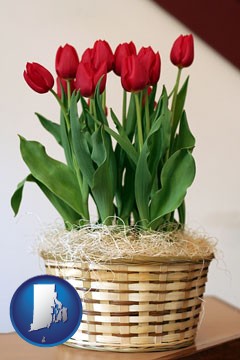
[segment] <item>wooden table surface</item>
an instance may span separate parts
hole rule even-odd
[[[206,297],[203,306],[202,318],[195,345],[183,349],[172,351],[144,353],[126,353],[100,352],[89,350],[76,349],[63,345],[51,348],[43,348],[31,345],[24,341],[16,333],[0,334],[0,360],[96,360],[158,360],[181,359],[196,360],[201,359],[236,360],[240,360],[240,310],[235,308],[216,298],[212,297]]]

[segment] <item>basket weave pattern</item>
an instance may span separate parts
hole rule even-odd
[[[83,309],[83,317],[80,327],[73,337],[68,341],[67,345],[84,348],[100,350],[123,351],[129,352],[138,351],[157,351],[178,348],[190,345],[195,339],[201,306],[210,260],[189,262],[171,262],[151,263],[147,264],[141,261],[132,263],[114,264],[97,264],[64,262],[52,260],[45,260],[46,269],[48,274],[62,277],[71,283],[77,290],[82,301]]]

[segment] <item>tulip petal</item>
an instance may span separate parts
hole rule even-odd
[[[139,60],[137,56],[131,55],[133,56],[128,57],[128,62],[130,70],[128,78],[128,82],[130,83],[131,89],[133,91],[138,91],[142,90],[147,86],[148,82],[148,75],[144,66]]]
[[[184,54],[182,59],[182,63],[184,67],[187,67],[191,65],[193,61],[194,55],[194,49],[193,36],[191,35],[187,36],[189,37],[185,37],[183,44],[183,50],[182,50]]]
[[[101,79],[101,82],[99,90],[100,90],[100,95],[104,90],[106,85],[107,69],[107,65],[105,61],[104,63],[102,63],[97,71],[95,72],[93,80],[94,88],[95,89],[100,79]]]
[[[116,74],[120,76],[121,75],[122,65],[125,58],[126,60],[126,57],[132,55],[136,55],[136,49],[135,44],[131,41],[128,45],[128,43],[119,44],[116,49],[114,55],[114,62],[113,69]]]
[[[79,62],[79,60],[77,52],[73,46],[68,44],[67,44],[63,47],[59,47],[59,48],[56,54],[55,65],[56,71],[59,77],[63,78],[64,79],[73,79],[75,78]]]
[[[91,64],[80,62],[78,68],[76,76],[75,88],[80,90],[82,96],[86,97],[90,97],[93,95],[94,91],[93,75],[93,71],[90,65]]]
[[[30,87],[35,91],[39,93],[44,93],[48,92],[48,89],[43,88],[34,82],[28,74],[27,71],[24,71],[23,75],[25,80]]]
[[[194,45],[193,38],[192,34],[188,35],[184,35],[186,36],[181,35],[176,39],[172,47],[170,54],[170,58],[172,63],[177,66],[181,68],[183,67],[187,67],[191,65],[194,59]]]
[[[94,68],[97,69],[99,69],[101,65],[101,64],[105,62],[107,65],[107,72],[111,71],[113,67],[114,60],[114,56],[110,46],[107,41],[103,40],[99,40],[94,43],[93,52],[93,57],[92,59]]]

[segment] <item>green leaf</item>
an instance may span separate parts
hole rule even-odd
[[[153,86],[152,89],[152,90],[149,96],[149,107],[150,113],[152,113],[155,107],[155,100],[157,89],[157,84]]]
[[[136,114],[136,110],[134,94],[132,92],[131,94],[128,109],[127,113],[126,126],[126,133],[131,142],[135,132],[136,124],[136,118],[137,120]]]
[[[30,175],[29,175],[22,181],[17,185],[17,188],[11,198],[11,206],[14,212],[15,217],[18,214],[22,199],[22,195],[24,186],[26,181],[29,181],[29,178],[32,176]]]
[[[95,90],[94,98],[95,104],[96,109],[97,117],[102,123],[108,125],[108,123],[107,118],[105,113],[105,109],[103,109],[100,92],[100,84],[103,77],[103,75],[99,80]]]
[[[178,207],[179,223],[183,225],[185,224],[185,201],[183,200],[182,204]]]
[[[100,217],[102,222],[106,220],[110,216],[114,216],[114,209],[113,200],[115,193],[115,170],[114,155],[111,146],[110,140],[108,136],[105,132],[101,125],[92,136],[93,151],[92,154],[92,158],[97,165],[97,169],[94,174],[93,180],[92,193],[98,209]]]
[[[142,221],[141,225],[144,227],[147,225],[149,217],[149,205],[151,189],[152,182],[152,178],[151,174],[149,170],[148,163],[149,150],[146,142],[145,142],[138,161],[136,170],[135,179],[135,196],[138,209],[140,217]]]
[[[73,168],[73,165],[72,152],[69,140],[67,127],[65,118],[63,113],[61,110],[60,115],[60,128],[61,140],[64,150],[66,160],[68,165],[72,168]]]
[[[124,132],[123,126],[121,124],[113,110],[114,109],[110,109],[110,111],[111,117],[119,133],[120,132]]]
[[[117,166],[117,183],[116,198],[117,214],[127,225],[129,222],[129,218],[135,202],[134,189],[135,167],[129,159],[129,156],[118,142],[115,149],[115,154]],[[135,125],[132,130],[132,125],[137,121],[132,118],[136,117],[135,101],[131,94],[130,102],[126,124],[126,130],[122,125],[113,110],[111,108],[110,111],[111,117],[119,133],[122,138],[126,138],[127,142],[131,144],[130,146],[136,151],[131,142],[132,137],[134,133]]]
[[[137,152],[127,136],[125,132],[121,132],[121,134],[116,133],[116,132],[106,125],[104,125],[104,130],[116,140],[124,151],[126,152],[126,153],[130,160],[131,159],[135,166],[136,164],[138,159],[138,155]]]
[[[195,175],[195,163],[193,158],[190,152],[186,149],[181,149],[174,153],[167,161],[164,166],[162,171],[161,180],[162,188],[159,190],[152,196],[152,200],[150,208],[150,214],[151,220],[150,227],[155,230],[159,225],[163,216],[170,213],[179,207],[182,203],[185,197],[188,188],[192,183],[194,179]]]
[[[118,142],[121,147],[126,153],[129,158],[130,159],[131,159],[134,164],[135,165],[136,165],[138,157],[138,156],[137,152],[132,144],[129,139],[122,127],[121,128],[120,134],[119,134],[110,128],[108,125],[104,124],[102,125],[101,122],[96,119],[92,117],[92,118],[97,124],[103,126],[105,131]],[[91,116],[91,114],[88,115]]]
[[[155,110],[152,115],[152,124],[158,119],[162,112],[164,105],[164,108],[168,107],[168,98],[165,86],[163,86],[162,92],[159,100],[155,109]]]
[[[48,156],[43,145],[35,141],[28,141],[22,137],[20,137],[20,148],[22,156],[32,175],[58,197],[65,202],[80,215],[84,218],[84,209],[82,203],[82,198],[76,176],[72,169],[66,165]]]
[[[167,151],[170,145],[170,141],[171,129],[170,127],[171,113],[168,108],[168,103],[164,100],[167,99],[167,93],[163,93],[163,99],[161,109],[161,113],[159,117],[155,120],[151,128],[147,141],[148,146],[149,150],[149,169],[152,175],[153,180],[154,179],[159,162],[164,158]]]
[[[150,132],[143,146],[137,165],[135,179],[135,193],[136,201],[140,216],[143,222],[143,225],[146,225],[149,220],[149,208],[150,196],[152,191],[152,187],[154,183],[157,171],[158,166],[160,162],[164,156],[167,149],[169,145],[170,137],[170,118],[171,114],[167,107],[167,102],[162,110],[162,113],[157,120],[156,119],[151,128]]]
[[[81,105],[82,107],[82,113],[80,117],[80,124],[82,121],[82,125],[85,121],[86,128],[90,135],[93,131],[94,133],[94,128],[95,124],[93,120],[89,115],[89,106],[86,101],[81,95],[80,93],[79,93]],[[77,99],[75,100],[74,98],[74,100],[77,105]],[[85,127],[83,126],[82,126],[81,130]]]
[[[179,134],[177,140],[176,145],[176,150],[184,148],[193,149],[195,145],[195,139],[189,128],[185,111],[184,110],[180,121],[180,123]]]
[[[22,181],[18,184],[17,188],[12,197],[11,202],[12,207],[16,216],[18,213],[22,198],[23,189],[26,182],[35,182],[43,192],[48,199],[56,209],[59,213],[65,222],[72,224],[78,224],[80,219],[80,217],[78,213],[77,213],[63,201],[55,195],[44,185],[36,179],[30,174]]]
[[[58,197],[52,192],[43,184],[33,177],[34,181],[39,187],[48,199],[58,212],[63,219],[65,223],[75,224],[79,225],[79,221],[80,221],[82,217],[69,206],[68,207],[67,203],[62,200]]]
[[[76,94],[72,94],[70,109],[70,120],[72,132],[71,133],[74,153],[80,170],[84,177],[85,177],[88,184],[91,188],[93,185],[93,178],[95,170],[92,162],[91,155],[89,150],[87,138],[87,134],[81,128],[78,116],[77,101],[78,98]]]
[[[187,91],[189,78],[188,76],[178,94],[176,99],[176,103],[174,117],[173,121],[174,127],[172,130],[172,134],[175,134],[176,130],[183,112],[186,97]]]
[[[180,119],[181,116],[183,111],[186,97],[188,86],[189,78],[188,76],[184,83],[177,96],[175,112],[175,116]]]
[[[58,143],[58,144],[62,146],[62,143],[60,129],[60,125],[47,119],[38,113],[35,113],[43,127],[51,134],[52,134]]]
[[[135,173],[131,165],[130,165],[128,160],[126,158],[125,168],[126,170],[124,178],[124,184],[121,189],[120,197],[120,201],[119,202],[121,207],[118,210],[119,217],[126,223],[124,224],[128,224],[135,203],[134,188],[134,181]],[[121,177],[120,181],[123,178]]]
[[[123,202],[123,182],[124,172],[126,165],[127,161],[129,163],[128,159],[125,153],[118,143],[117,142],[115,149],[115,157],[117,165],[116,174],[116,199],[117,215],[120,216],[122,210]]]

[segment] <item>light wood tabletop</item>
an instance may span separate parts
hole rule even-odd
[[[16,333],[0,334],[0,360],[7,360],[96,360],[134,360],[189,359],[218,359],[231,360],[240,359],[240,310],[235,308],[216,298],[212,297],[206,297],[203,304],[203,309],[200,321],[201,322],[196,340],[195,345],[180,350],[159,352],[143,353],[127,353],[101,352],[90,350],[84,350],[72,348],[64,345],[50,348],[44,348],[31,345],[20,338]]]

